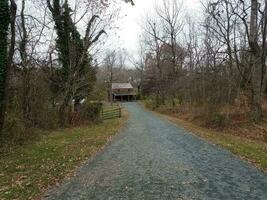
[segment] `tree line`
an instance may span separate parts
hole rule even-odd
[[[142,79],[141,83],[143,95],[149,96],[154,102],[156,108],[169,102],[175,107],[177,104],[182,105],[207,105],[210,107],[222,107],[226,105],[230,105],[226,111],[226,118],[229,118],[231,111],[231,106],[239,105],[248,113],[252,122],[260,122],[263,118],[263,102],[266,92],[266,55],[267,45],[266,41],[267,27],[267,0],[252,0],[248,1],[234,0],[208,0],[203,2],[202,11],[197,16],[193,16],[185,12],[181,2],[174,0],[168,0],[154,6],[154,11],[146,16],[142,25],[143,35],[140,41],[141,46],[137,64],[141,72]]]

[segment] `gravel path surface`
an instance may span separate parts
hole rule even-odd
[[[267,200],[267,175],[261,172],[252,166],[241,160],[227,151],[204,141],[190,134],[185,130],[174,125],[150,112],[146,111],[136,103],[127,103],[123,105],[129,110],[131,115],[128,124],[123,128],[121,132],[105,150],[86,164],[78,171],[77,176],[66,183],[59,188],[54,189],[46,199],[65,200],[74,200],[78,199],[91,200],[182,200],[204,200]]]

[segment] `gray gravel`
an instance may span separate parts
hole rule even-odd
[[[131,115],[128,123],[105,150],[88,162],[78,170],[77,176],[61,186],[52,190],[46,199],[65,200],[69,199],[74,200],[78,199],[95,200],[176,200],[183,199],[187,200],[191,199],[198,200],[267,200],[267,175],[223,149],[208,143],[190,134],[185,130],[174,125],[150,112],[146,111],[136,103],[128,103],[123,105],[129,110]]]

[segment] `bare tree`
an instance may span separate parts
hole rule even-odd
[[[265,15],[263,15],[263,19],[265,22],[261,25],[265,26],[265,28],[263,28],[263,37],[262,46],[260,46],[258,27],[259,23],[258,20],[258,16],[259,4],[258,0],[251,0],[251,5],[250,22],[249,27],[250,25],[248,38],[250,50],[250,61],[252,76],[252,83],[251,116],[253,121],[258,122],[262,119],[262,101],[263,83],[263,79],[265,75],[266,70],[266,66],[265,59],[261,57],[265,57],[265,55],[261,53],[266,48],[266,7],[267,5],[265,5]]]
[[[159,106],[160,104],[164,104],[165,100],[165,96],[163,86],[163,82],[160,80],[163,80],[163,69],[161,63],[162,49],[162,45],[165,44],[164,38],[161,28],[160,30],[160,25],[157,19],[153,19],[152,17],[147,17],[146,22],[145,20],[144,31],[145,35],[144,36],[144,41],[147,46],[148,46],[149,52],[151,52],[150,57],[145,58],[149,60],[146,61],[151,63],[150,64],[154,63],[156,68],[155,79],[156,83],[153,84],[155,88],[156,98],[156,106]],[[150,58],[154,58],[151,61]]]
[[[137,58],[134,57],[130,59],[132,64],[134,65],[136,70],[138,71],[139,76],[138,91],[140,100],[141,99],[143,99],[143,90],[144,80],[145,62],[145,48],[144,44],[140,41],[139,43],[138,56]]]
[[[234,13],[242,22],[244,28],[248,43],[248,48],[250,59],[248,64],[249,68],[250,75],[250,79],[251,87],[250,85],[251,93],[250,101],[251,115],[251,119],[256,122],[259,122],[262,118],[262,96],[264,85],[265,84],[264,79],[266,72],[266,22],[267,24],[266,15],[266,10],[267,2],[265,1],[251,0],[250,3],[243,1],[237,3]],[[250,9],[250,13],[248,12]]]
[[[32,7],[35,5],[28,1],[29,4],[26,5],[26,1],[22,0],[19,18],[17,20],[18,44],[17,48],[19,52],[20,61],[16,66],[21,67],[22,71],[22,82],[21,86],[22,90],[22,103],[21,103],[24,119],[26,126],[30,126],[33,119],[31,119],[31,103],[34,98],[31,94],[32,89],[34,88],[31,83],[34,69],[36,69],[37,61],[37,54],[36,56],[38,45],[43,42],[44,37],[44,33],[48,31],[46,22],[47,18],[47,8],[44,8],[44,12],[42,16],[42,21],[38,20],[33,16],[29,14],[25,15],[25,10],[27,5]],[[39,26],[41,28],[35,28]]]
[[[108,77],[109,77],[107,85],[108,85],[109,97],[110,104],[113,105],[113,99],[112,84],[114,80],[114,69],[116,66],[117,58],[116,58],[117,56],[115,51],[110,51],[109,53],[108,51],[104,60],[104,64],[107,69],[108,73]]]
[[[164,39],[160,38],[157,39],[159,39],[172,50],[171,51],[172,56],[171,61],[173,69],[173,74],[177,74],[180,68],[181,71],[181,66],[178,66],[177,60],[179,59],[179,54],[178,56],[179,51],[178,44],[178,37],[181,32],[182,31],[184,26],[182,11],[182,3],[175,0],[166,0],[168,1],[163,1],[163,6],[159,7],[157,7],[156,12],[160,19],[160,24],[162,25],[163,29],[163,35]]]

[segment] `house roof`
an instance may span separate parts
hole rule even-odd
[[[133,86],[129,83],[112,83],[112,89],[133,89]]]

